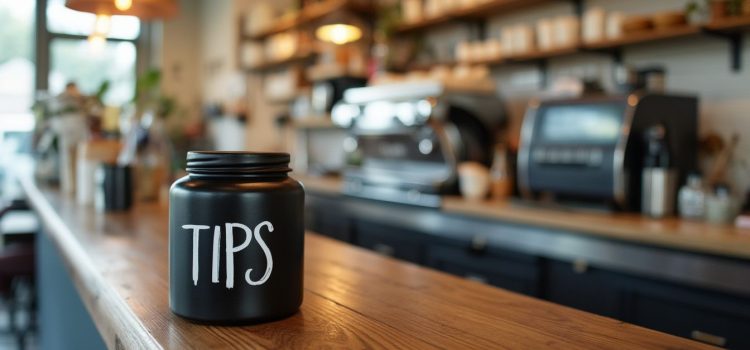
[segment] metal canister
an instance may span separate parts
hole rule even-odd
[[[650,168],[643,168],[642,179],[642,213],[655,218],[662,218],[674,214],[675,193],[677,180],[677,175],[675,169],[669,168]]]
[[[189,152],[187,156],[187,175],[174,183],[170,190],[169,235],[170,307],[175,314],[194,321],[215,324],[231,324],[254,323],[278,319],[294,314],[302,304],[304,229],[304,190],[300,183],[288,176],[290,155],[284,153],[219,152]]]

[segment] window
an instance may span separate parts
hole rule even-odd
[[[88,35],[93,31],[97,15],[72,10],[65,7],[64,0],[47,0],[46,17],[50,41],[49,46],[49,69],[47,73],[48,89],[51,95],[60,94],[68,82],[75,82],[82,93],[89,95],[95,93],[103,82],[109,82],[109,89],[104,98],[104,104],[121,105],[131,100],[134,93],[136,74],[136,40],[140,33],[140,22],[136,17],[126,16],[112,16],[106,42],[88,41]]]
[[[34,58],[34,1],[0,0],[0,133],[3,129],[16,127],[28,123],[23,120],[29,117],[29,110],[33,102],[35,67]]]
[[[0,0],[0,197],[17,195],[12,189],[17,188],[8,175],[11,163],[15,169],[26,164],[18,162],[16,154],[23,151],[27,151],[30,143],[30,133],[34,125],[34,119],[30,109],[33,103],[35,72],[34,50],[35,1]]]
[[[49,90],[54,93],[58,93],[64,90],[66,83],[73,81],[77,83],[79,89],[86,94],[91,94],[97,91],[100,85],[107,80],[110,84],[108,92],[104,98],[106,104],[121,105],[131,100],[133,96],[135,85],[135,71],[136,49],[134,44],[128,41],[116,42],[111,41],[98,45],[93,45],[86,40],[57,38],[53,40],[50,47],[50,56]]]

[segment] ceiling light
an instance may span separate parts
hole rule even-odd
[[[130,0],[65,0],[65,7],[78,11],[98,14],[121,15],[135,16],[143,20],[152,20],[169,18],[175,16],[178,11],[178,0],[140,0],[136,1]]]
[[[320,40],[333,43],[337,45],[342,45],[359,40],[362,36],[362,30],[357,26],[346,24],[327,24],[329,25],[324,25],[318,28],[315,33],[316,37]]]
[[[128,11],[132,6],[132,0],[114,0],[114,4],[117,9],[121,11]]]

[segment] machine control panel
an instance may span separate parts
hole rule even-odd
[[[538,146],[533,149],[531,157],[533,162],[537,164],[544,165],[576,166],[597,167],[602,166],[604,159],[604,150],[597,147],[582,147],[560,146]]]

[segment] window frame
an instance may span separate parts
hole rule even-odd
[[[36,92],[49,91],[49,78],[51,57],[50,54],[50,48],[53,41],[57,39],[88,40],[88,35],[82,35],[51,32],[47,26],[47,0],[36,0],[35,17],[35,57],[36,61],[35,70],[35,88]],[[112,38],[106,37],[107,42],[131,42],[135,47],[136,51],[135,74],[134,80],[148,69],[147,63],[150,62],[150,52],[153,27],[151,23],[140,20],[140,32],[137,37],[133,39]]]

